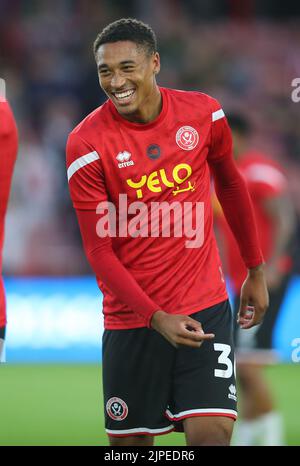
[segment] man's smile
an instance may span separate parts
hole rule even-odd
[[[117,102],[123,104],[127,104],[131,103],[134,97],[135,93],[135,89],[130,89],[126,90],[111,92]]]

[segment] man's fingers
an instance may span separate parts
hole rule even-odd
[[[185,328],[190,331],[202,331],[204,334],[203,329],[201,323],[189,317],[185,317],[187,318],[182,322]]]
[[[252,319],[254,314],[254,308],[249,306],[248,305],[244,313],[240,317],[240,321],[243,320],[247,320],[245,321],[249,320],[248,321]]]
[[[255,310],[253,306],[250,306],[248,300],[241,300],[239,312],[237,317],[237,321],[240,326],[240,328],[245,329],[251,328],[251,327],[255,325],[254,321],[255,315]]]
[[[253,309],[253,306],[251,306],[248,300],[249,299],[241,298],[238,314],[239,317],[242,318],[244,317],[246,313],[252,309]]]
[[[249,329],[261,323],[262,322],[265,311],[263,308],[257,307],[253,306],[255,307],[251,307],[251,308],[243,317],[239,318],[238,323],[239,323],[241,328],[244,329]]]
[[[202,331],[204,330],[199,330],[195,331],[186,329],[182,329],[184,330],[178,334],[177,337],[177,341],[184,339],[185,343],[189,342],[194,343],[199,346],[199,343],[201,343],[206,340],[210,340],[214,338],[216,336],[212,333],[206,334]]]
[[[249,321],[245,321],[240,323],[240,328],[243,329],[249,329],[253,327],[259,323],[260,322],[257,322],[252,319]]]
[[[166,318],[165,323],[171,322],[171,325],[162,330],[161,333],[176,349],[179,345],[183,345],[192,347],[199,348],[204,341],[213,339],[216,336],[212,333],[204,333],[201,323],[193,319],[188,316],[179,316],[175,316],[169,317],[169,321]]]
[[[240,328],[243,329],[248,329],[254,326],[255,325],[256,325],[253,321],[252,319],[248,321],[244,320],[241,320],[240,323]]]
[[[193,340],[190,338],[186,338],[182,336],[181,336],[177,338],[177,345],[181,345],[196,348],[200,348],[203,343],[204,340],[203,339],[199,341],[200,340]]]
[[[208,340],[213,338],[216,336],[215,335],[211,333],[207,334],[201,329],[202,330],[189,330],[188,328],[184,328],[178,335],[178,336],[196,341]]]

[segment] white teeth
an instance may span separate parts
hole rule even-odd
[[[130,96],[134,93],[134,90],[130,90],[128,91],[121,92],[119,93],[115,93],[115,95],[118,99],[122,99],[126,98]]]

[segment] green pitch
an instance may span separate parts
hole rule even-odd
[[[107,445],[103,417],[101,381],[101,367],[94,365],[1,365],[0,370],[0,445]],[[286,430],[286,442],[290,445],[300,445],[299,396],[299,365],[295,364],[267,368],[267,375],[274,388],[275,394],[284,417]],[[157,437],[155,445],[185,445],[183,434],[174,433]]]

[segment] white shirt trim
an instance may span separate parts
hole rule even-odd
[[[212,113],[212,120],[213,122],[224,117],[225,117],[224,111],[221,109],[219,109],[219,110]]]
[[[69,182],[72,176],[81,168],[82,168],[88,164],[100,158],[100,157],[96,151],[94,151],[80,157],[73,162],[72,162],[67,171],[68,181]]]

